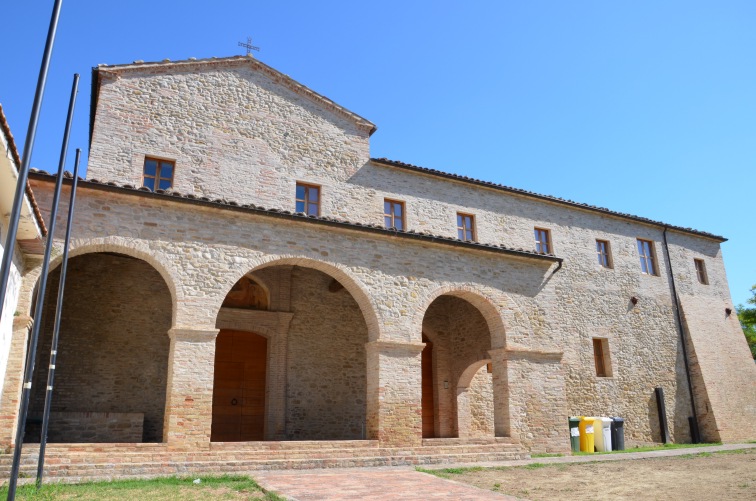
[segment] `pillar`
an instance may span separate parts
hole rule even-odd
[[[27,341],[32,323],[32,318],[26,315],[14,316],[11,341],[0,405],[0,445],[3,451],[9,451],[14,445],[19,407],[21,398],[25,360],[27,352]]]
[[[382,446],[418,446],[422,444],[422,412],[421,391],[422,387],[421,354],[425,344],[388,341],[374,341],[366,344],[367,362],[367,426],[369,439],[378,440]]]
[[[495,436],[509,436],[517,440],[532,452],[565,452],[569,450],[569,442],[565,433],[567,418],[567,406],[565,388],[564,373],[561,360],[563,353],[557,350],[535,349],[520,347],[511,347],[490,350],[493,367],[494,413]]]
[[[209,447],[211,431],[215,344],[219,329],[195,329],[173,328],[168,331],[170,339],[170,346],[166,395],[166,406],[164,426],[164,441],[173,446],[184,448],[198,448]]]

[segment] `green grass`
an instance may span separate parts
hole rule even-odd
[[[534,453],[536,454],[531,454],[531,458],[535,459],[536,458],[542,458],[559,457],[563,457],[564,455],[565,454],[557,453]]]
[[[284,501],[277,494],[265,492],[254,480],[247,476],[231,475],[222,476],[170,477],[147,480],[118,480],[110,482],[99,481],[74,484],[51,483],[43,485],[38,492],[34,485],[21,485],[17,491],[17,498],[37,500],[72,499],[95,500],[103,499],[126,500],[148,499],[153,500],[200,499],[252,499],[270,501]],[[8,491],[8,486],[0,486],[0,498],[6,498]],[[196,484],[192,481],[200,478],[200,483]]]
[[[663,450],[681,449],[688,448],[706,447],[722,445],[720,441],[716,443],[696,444],[677,444],[673,443],[650,446],[639,446],[619,451],[596,452],[592,453],[584,452],[572,452],[572,456],[598,455],[603,454],[616,454],[640,452],[649,452]]]

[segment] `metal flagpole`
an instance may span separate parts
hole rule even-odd
[[[78,181],[78,173],[81,150],[77,148],[73,174],[67,220],[66,232],[64,242],[60,276],[52,342],[43,418],[36,482],[37,489],[41,488],[43,477],[45,453],[46,447],[55,371],[60,327],[68,260],[69,247],[74,210],[76,192]]]
[[[79,74],[75,74],[74,77],[59,166],[51,210],[50,219],[41,273],[36,296],[34,317],[32,331],[28,347],[19,414],[15,439],[13,461],[9,483],[8,500],[14,500],[20,463],[21,453],[32,383],[36,351],[41,324],[49,266],[50,257],[52,249],[58,204],[63,178],[64,167],[79,81]]]
[[[39,76],[29,124],[27,132],[21,164],[19,168],[18,176],[14,199],[10,215],[8,231],[6,236],[5,249],[0,266],[0,319],[2,317],[6,294],[15,243],[28,175],[29,168],[44,91],[57,27],[62,0],[56,0],[54,6]]]

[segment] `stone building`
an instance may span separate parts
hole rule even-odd
[[[31,319],[25,312],[18,309],[19,299],[23,289],[23,276],[39,265],[39,259],[43,253],[42,237],[46,234],[46,228],[30,187],[27,184],[14,246],[12,250],[13,256],[0,324],[0,389],[6,385],[17,387],[22,376],[15,371],[8,373],[7,369],[12,339],[23,342]],[[16,145],[1,105],[0,108],[0,259],[6,251],[5,246],[9,223],[9,218],[13,204],[19,169],[21,162]],[[7,412],[3,412],[0,421],[0,427],[12,426],[14,421],[6,419]],[[18,399],[8,400],[14,405],[18,405]]]
[[[372,123],[253,58],[228,58],[94,67],[88,179],[79,184],[50,432],[51,442],[151,442],[165,450],[217,451],[262,441],[364,445],[383,451],[436,452],[447,456],[517,449],[536,452],[569,450],[568,415],[612,415],[625,417],[627,441],[650,442],[662,439],[654,388],[664,388],[667,423],[673,441],[691,441],[689,417],[695,414],[704,440],[730,441],[756,438],[756,371],[732,307],[720,247],[724,237],[391,160],[370,158]],[[32,418],[41,413],[53,300],[50,296],[33,389]],[[41,207],[49,207],[54,177],[38,171],[30,178]],[[6,385],[1,400],[5,410],[21,389]],[[5,444],[12,442],[12,425],[0,431]],[[57,291],[58,270],[53,270],[48,291]],[[31,293],[19,301],[29,311]]]

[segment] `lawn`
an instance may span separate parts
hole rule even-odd
[[[284,499],[272,493],[266,493],[251,477],[226,475],[222,476],[172,477],[147,480],[120,480],[109,482],[89,482],[77,484],[52,483],[43,485],[38,492],[34,485],[24,485],[19,487],[16,498],[23,500],[65,500],[69,499],[84,500],[149,500],[153,501],[174,500],[204,500],[208,499],[231,500],[238,499],[268,501],[278,501]],[[7,497],[8,487],[3,485],[0,489],[0,498]]]

